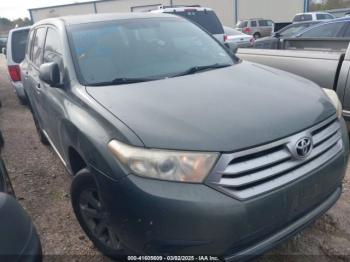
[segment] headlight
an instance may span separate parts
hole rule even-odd
[[[148,149],[127,145],[116,140],[113,140],[108,143],[108,147],[116,158],[132,173],[142,176],[147,177],[165,180],[188,182],[202,182],[211,170],[217,159],[219,154],[217,153],[203,152],[196,152],[176,151],[153,149]]]
[[[339,119],[342,115],[342,106],[340,101],[335,91],[334,91],[330,89],[323,88],[323,90],[330,100],[335,107],[336,109],[336,113]]]

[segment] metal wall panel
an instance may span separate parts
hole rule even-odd
[[[287,22],[291,21],[296,13],[304,12],[304,0],[237,0],[237,20],[243,19],[254,18],[261,18],[270,19],[276,22]]]

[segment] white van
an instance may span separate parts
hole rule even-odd
[[[26,97],[24,91],[23,85],[21,80],[21,76],[19,64],[23,61],[25,54],[26,45],[29,31],[31,27],[21,27],[13,29],[9,32],[6,49],[4,51],[5,56],[6,54],[9,75],[11,80],[11,82],[19,99],[22,104],[26,104]]]
[[[293,19],[293,23],[296,23],[310,21],[324,21],[328,20],[335,19],[335,16],[329,13],[325,12],[310,12],[306,13],[302,13],[296,14],[294,18]]]

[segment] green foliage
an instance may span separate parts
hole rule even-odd
[[[318,11],[335,9],[346,8],[350,8],[350,0],[322,0],[314,1],[316,0],[311,0],[310,3],[309,10],[312,11]]]
[[[30,19],[28,18],[23,18],[25,19],[20,18],[13,20],[12,21],[6,18],[0,17],[0,35],[7,35],[9,30],[14,29],[12,28],[27,26],[32,24]]]

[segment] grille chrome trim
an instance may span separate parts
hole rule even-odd
[[[264,193],[280,187],[297,179],[305,175],[340,153],[343,149],[342,136],[339,121],[335,115],[306,130],[286,138],[268,144],[245,150],[229,154],[223,154],[206,181],[208,185],[218,189],[236,198],[244,200]],[[304,159],[297,159],[293,156],[292,149],[297,141],[303,137],[311,137],[314,145],[311,154]]]

